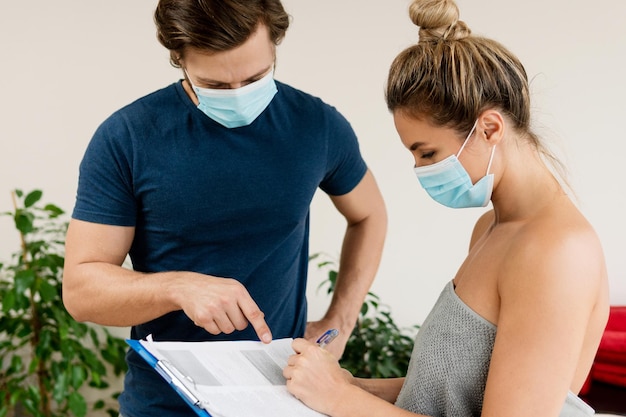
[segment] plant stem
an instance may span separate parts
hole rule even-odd
[[[31,349],[31,360],[37,360],[36,351],[41,336],[42,326],[36,302],[34,296],[37,281],[38,277],[36,275],[35,281],[29,295],[31,310],[31,324],[33,331],[30,341]],[[41,398],[41,410],[46,417],[51,417],[51,408],[49,398],[50,395],[46,387],[46,381],[48,378],[48,371],[45,364],[45,358],[41,358],[38,362],[37,371],[37,381]],[[20,231],[19,233],[21,242],[23,268],[30,271],[31,267],[28,257],[28,248],[24,234]],[[18,212],[17,200],[15,191],[12,191],[12,199],[15,213]]]
[[[22,252],[22,260],[26,265],[27,261],[27,250],[26,241],[24,236],[20,231],[20,236]],[[16,213],[16,215],[18,211],[17,198],[14,189],[11,193],[12,200],[14,209],[14,213]]]

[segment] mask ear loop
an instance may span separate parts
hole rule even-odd
[[[474,132],[476,128],[478,120],[479,119],[477,119],[474,124],[468,135],[456,156],[458,158],[461,153],[469,140]],[[485,176],[486,175],[488,175],[490,170],[495,153],[495,151],[496,145],[494,145],[492,149]]]
[[[456,155],[457,159],[458,158],[466,145],[468,141],[474,132],[476,128],[478,120],[477,118],[472,128],[469,133],[460,149]]]
[[[189,85],[190,88],[197,100],[199,101],[199,99],[194,87],[194,85],[191,81],[188,73],[186,69],[187,68],[183,68],[184,76],[185,74],[185,79]]]
[[[485,175],[488,175],[490,170],[495,153],[495,150],[497,145],[494,145],[492,151],[489,161],[486,173]]]

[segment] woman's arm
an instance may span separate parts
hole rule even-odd
[[[390,403],[395,403],[395,402],[404,382],[404,378],[353,378],[353,384],[369,393],[378,397]]]
[[[534,227],[517,237],[508,252],[498,278],[498,291],[501,303],[498,321],[498,328],[485,391],[482,417],[558,416],[569,390],[580,386],[575,378],[586,345],[595,343],[595,330],[589,330],[589,325],[594,309],[602,307],[605,273],[602,251],[594,233],[575,224],[567,228]]]

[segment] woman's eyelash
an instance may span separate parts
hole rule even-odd
[[[429,151],[431,152],[426,152],[422,153],[421,157],[425,159],[429,159],[433,157],[435,153],[434,151]]]

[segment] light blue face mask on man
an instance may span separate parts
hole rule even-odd
[[[476,128],[475,123],[458,153],[434,164],[420,167],[415,167],[414,170],[422,186],[434,200],[443,205],[453,208],[486,207],[491,197],[494,175],[489,173],[495,150],[495,144],[492,150],[487,169],[486,175],[479,180],[476,184],[472,184],[471,179],[458,158]]]
[[[216,89],[202,88],[191,84],[199,102],[197,107],[212,119],[228,128],[234,128],[249,125],[265,110],[277,92],[277,88],[273,76],[273,69],[266,75],[260,79],[242,87],[234,89]]]

